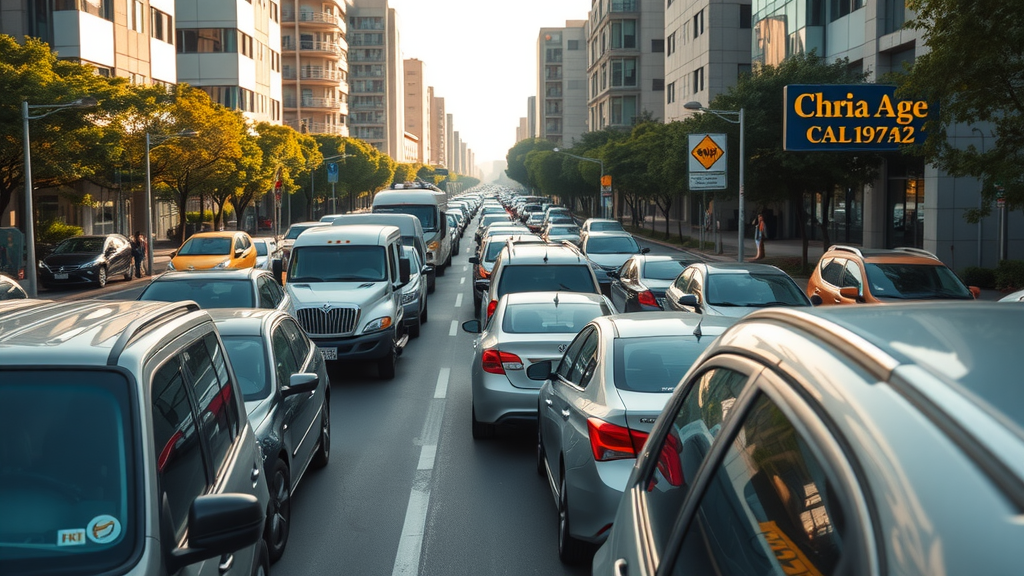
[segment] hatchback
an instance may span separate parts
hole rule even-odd
[[[246,232],[203,232],[192,235],[178,250],[172,253],[167,269],[172,270],[233,269],[250,268],[255,266],[257,258],[257,250],[253,245],[251,237]]]
[[[682,272],[665,292],[664,309],[686,311],[709,315],[739,317],[759,308],[778,306],[810,307],[812,303],[792,278],[775,266],[756,263],[693,263]]]

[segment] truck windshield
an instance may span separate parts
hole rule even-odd
[[[292,250],[287,276],[288,282],[373,282],[387,280],[387,270],[385,249],[380,246],[368,246],[336,245],[334,246],[305,246]]]
[[[416,216],[420,221],[425,232],[435,232],[439,229],[438,224],[438,211],[436,205],[409,205],[393,205],[375,206],[372,212],[383,213],[393,213],[408,214]]]

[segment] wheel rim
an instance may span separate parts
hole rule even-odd
[[[271,503],[271,543],[276,548],[280,548],[286,540],[290,513],[290,488],[287,476],[286,470],[282,468],[275,471],[274,480],[274,488]]]

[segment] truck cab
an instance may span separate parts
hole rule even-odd
[[[452,245],[448,230],[446,215],[447,207],[447,197],[446,193],[431,185],[424,183],[395,183],[392,188],[377,193],[373,198],[372,213],[392,213],[411,214],[418,217],[421,222],[427,249],[426,264],[434,267],[437,276],[443,276],[446,268],[451,265]]]

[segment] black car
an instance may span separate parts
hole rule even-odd
[[[77,236],[66,239],[58,244],[50,254],[40,261],[38,268],[39,283],[46,288],[62,284],[89,283],[102,287],[106,285],[108,279],[120,275],[126,280],[132,280],[133,266],[130,241],[122,234],[107,234],[105,235]]]
[[[681,256],[638,254],[626,261],[618,271],[608,273],[612,280],[610,288],[610,299],[619,312],[659,311],[665,308],[663,304],[666,290],[686,267],[698,259]]]

